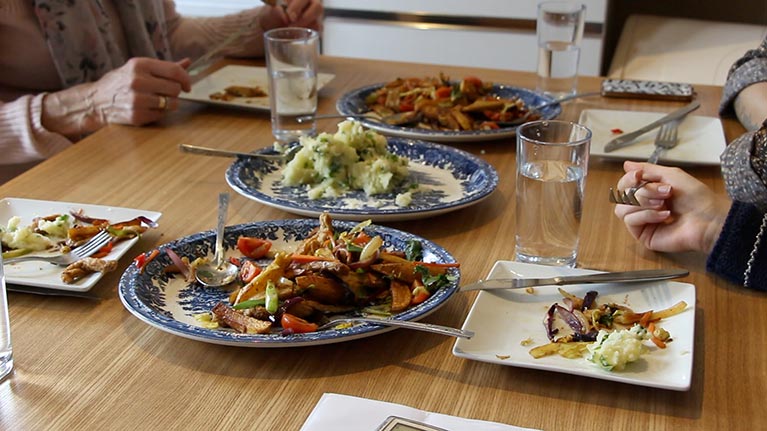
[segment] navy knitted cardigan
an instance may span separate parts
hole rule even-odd
[[[732,282],[742,286],[744,282],[744,274],[748,263],[751,258],[752,249],[756,251],[749,277],[749,287],[767,292],[767,265],[763,265],[767,260],[767,237],[761,240],[758,247],[754,248],[754,243],[757,239],[765,213],[752,204],[734,201],[730,210],[722,231],[712,251],[707,260],[707,270],[711,271]]]

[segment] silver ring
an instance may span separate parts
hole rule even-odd
[[[167,110],[168,108],[168,98],[165,96],[161,95],[160,97],[159,95],[159,102],[158,109],[163,110]]]

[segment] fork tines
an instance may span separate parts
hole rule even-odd
[[[90,256],[96,252],[108,243],[111,239],[111,235],[105,230],[100,230],[96,235],[91,238],[83,245],[72,250],[72,254],[80,258],[84,258]]]

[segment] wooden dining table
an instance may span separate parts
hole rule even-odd
[[[646,250],[630,236],[606,195],[623,173],[621,161],[591,157],[586,184],[577,267],[611,271],[681,267],[691,273],[678,281],[696,286],[692,384],[688,391],[666,390],[566,374],[473,361],[452,355],[454,338],[401,329],[347,342],[305,347],[263,349],[219,345],[180,337],[146,324],[127,311],[117,293],[120,276],[136,256],[172,240],[213,228],[218,193],[231,190],[224,177],[231,159],[185,154],[177,149],[183,143],[245,152],[273,145],[269,113],[184,101],[160,123],[144,127],[110,125],[1,186],[0,198],[26,198],[144,209],[163,212],[159,228],[145,232],[113,272],[106,274],[84,298],[8,292],[15,372],[0,383],[0,429],[228,429],[299,430],[323,393],[337,393],[406,405],[427,411],[546,430],[764,429],[763,403],[767,396],[766,332],[767,296],[732,284],[706,272],[706,256],[698,253],[666,254]],[[429,218],[381,223],[426,238],[447,249],[460,263],[461,285],[485,278],[496,261],[513,259],[515,228],[515,139],[446,144],[488,161],[499,174],[499,186],[487,199],[466,208]],[[440,71],[455,79],[474,74],[484,80],[535,89],[535,74],[524,72],[323,57],[318,69],[336,77],[319,91],[319,113],[334,113],[336,100],[350,90],[400,77],[437,75]],[[577,121],[583,109],[671,112],[684,102],[592,97],[565,103],[560,118]],[[228,224],[301,218],[232,192]],[[460,328],[478,293],[459,291],[423,321]],[[721,87],[695,85],[702,106],[694,115],[717,117]],[[688,165],[686,169],[718,193],[726,194],[718,166]],[[728,143],[744,131],[735,119],[721,118]],[[602,78],[582,76],[578,81],[579,91],[598,91]],[[320,131],[334,131],[337,120],[320,121]],[[256,65],[264,63],[234,60],[223,62]]]

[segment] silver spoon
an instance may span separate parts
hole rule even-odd
[[[180,151],[187,153],[223,157],[240,157],[259,158],[267,160],[283,161],[290,161],[301,148],[301,145],[291,145],[285,153],[276,154],[250,153],[212,148],[197,146],[186,144],[180,144],[179,147]]]
[[[229,201],[229,194],[224,192],[219,194],[218,207],[218,215],[214,259],[213,263],[206,263],[201,265],[196,268],[196,278],[203,285],[211,287],[219,287],[230,283],[234,280],[238,273],[238,268],[234,264],[224,261],[223,241],[225,222],[227,214]]]
[[[389,319],[371,318],[361,317],[343,317],[339,318],[334,318],[329,322],[322,325],[317,329],[319,331],[332,328],[344,323],[366,323],[374,325],[390,326],[418,330],[456,337],[469,339],[475,335],[473,331],[464,330],[460,329],[427,323],[412,321]]]
[[[524,116],[520,117],[508,122],[497,122],[498,125],[502,127],[507,127],[519,125],[523,123],[535,112],[547,107],[559,104],[563,102],[578,98],[596,96],[601,95],[601,92],[587,92],[585,93],[579,93],[566,96],[554,100],[534,107],[531,107]]]

